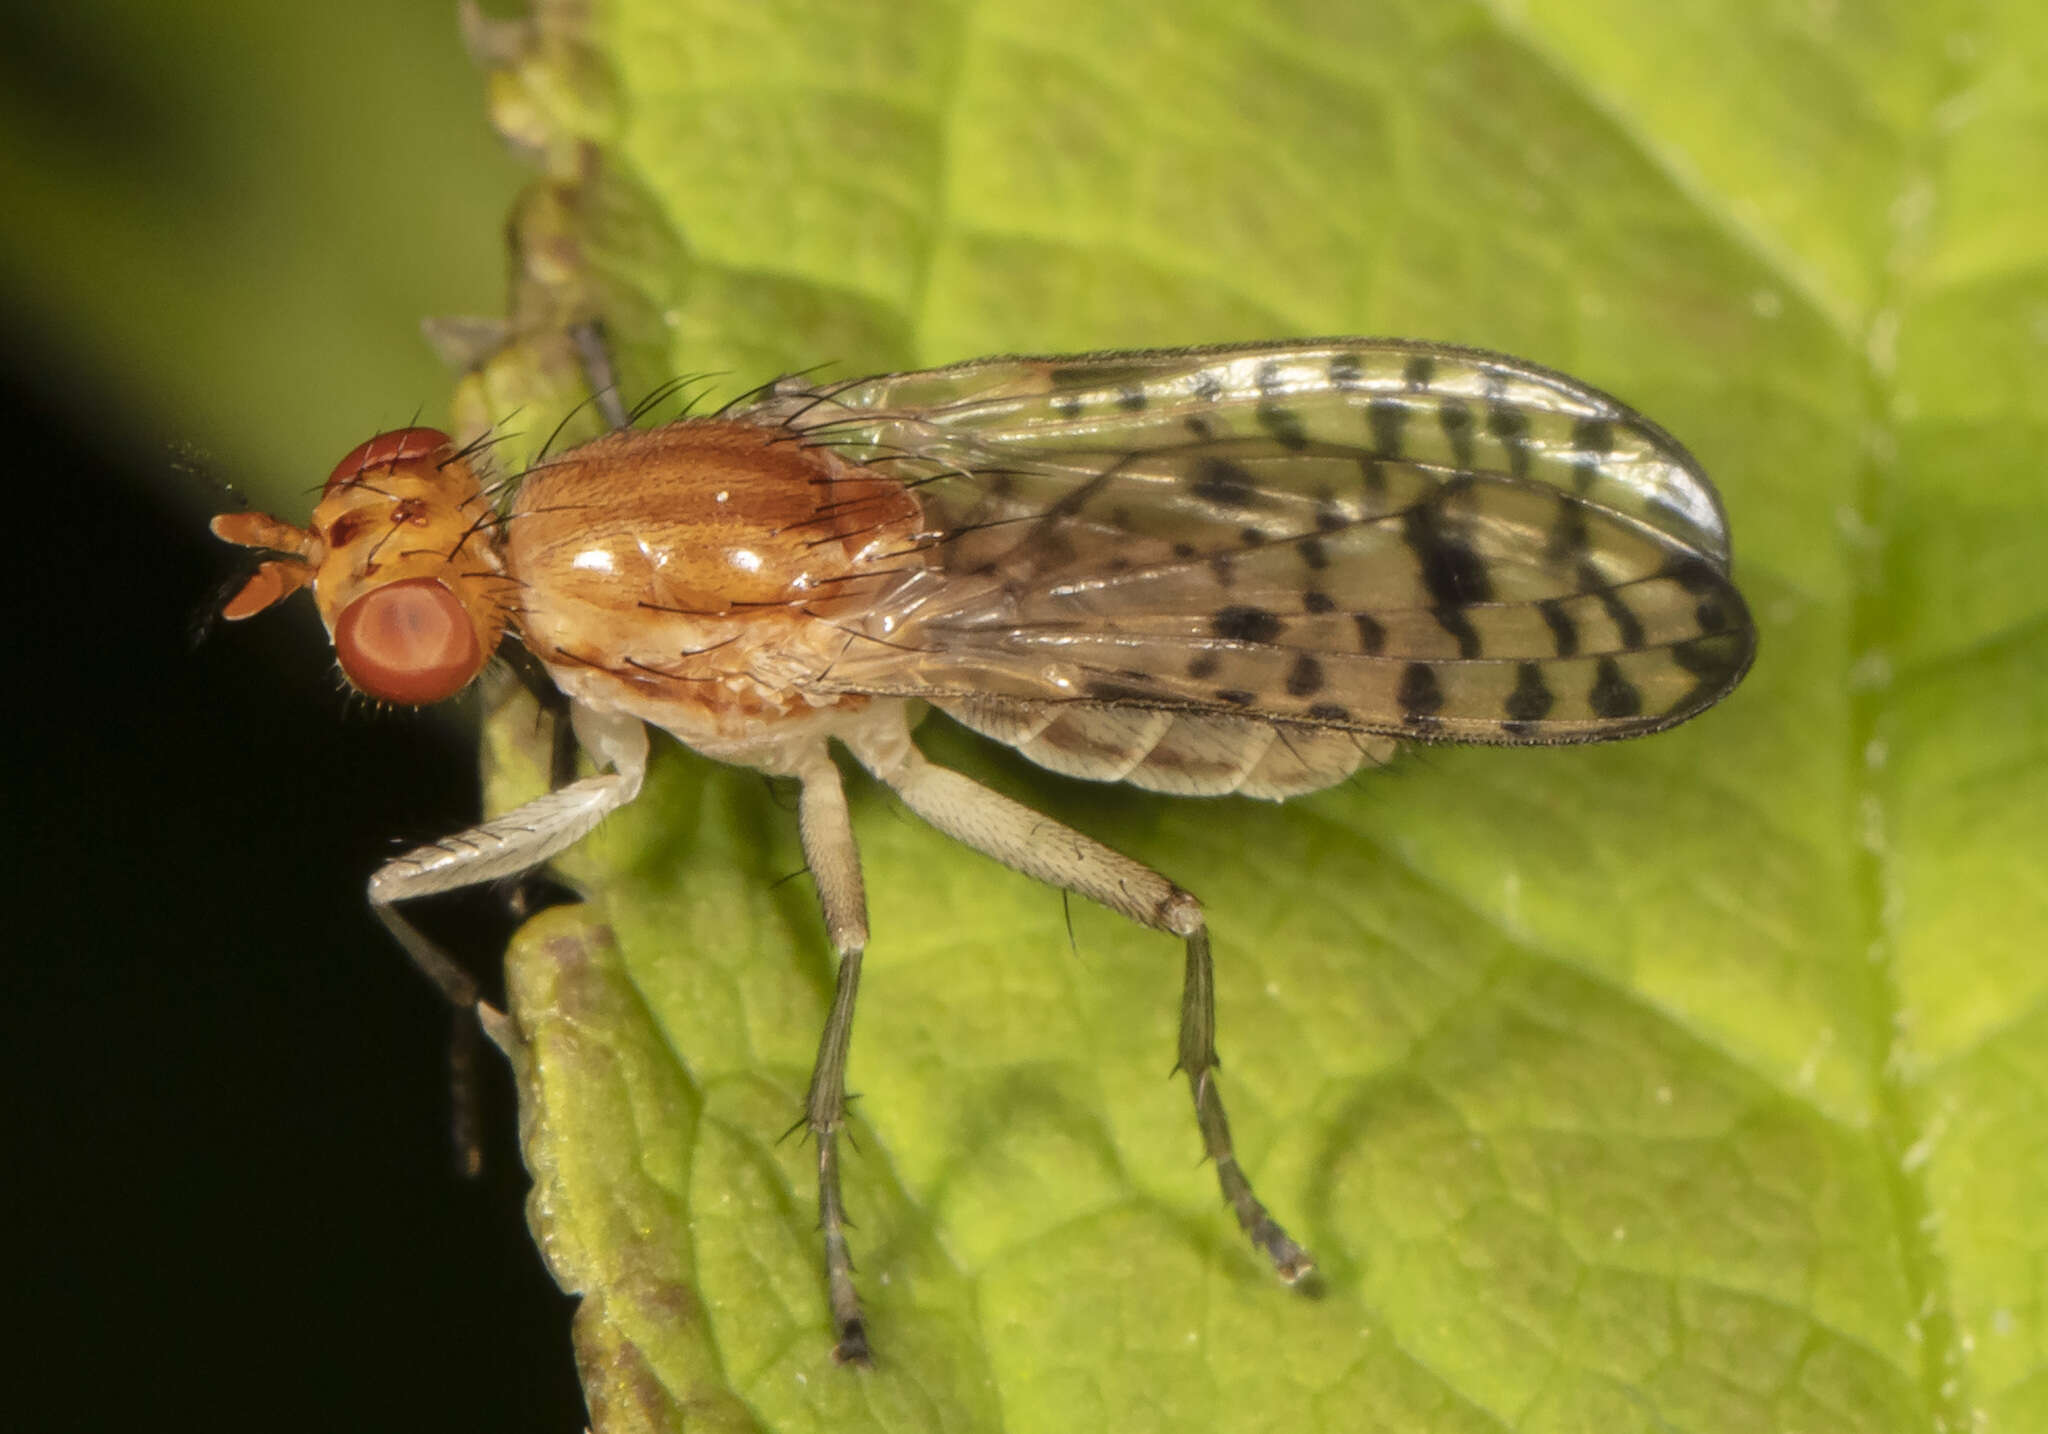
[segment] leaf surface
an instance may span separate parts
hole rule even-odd
[[[2048,1419],[2048,777],[2048,22],[2032,7],[1529,4],[898,4],[853,22],[838,5],[555,4],[500,78],[499,121],[541,140],[555,187],[526,211],[526,253],[570,257],[555,291],[603,313],[633,392],[678,373],[724,371],[723,392],[825,361],[845,375],[972,357],[1361,331],[1504,348],[1614,390],[1684,439],[1722,486],[1763,648],[1755,672],[1727,704],[1673,734],[1597,750],[1418,752],[1394,769],[1286,806],[1163,799],[1051,778],[933,718],[925,750],[1159,867],[1207,901],[1217,946],[1222,1072],[1246,1169],[1325,1270],[1317,1297],[1277,1287],[1218,1204],[1172,1064],[1180,961],[1174,942],[1059,897],[948,842],[855,780],[873,932],[853,1051],[849,1205],[879,1363],[862,1374],[831,1365],[807,1146],[790,1137],[832,984],[787,792],[667,747],[642,798],[566,863],[590,902],[535,922],[512,954],[538,1236],[562,1283],[586,1294],[578,1340],[599,1428],[921,1429],[2030,1430]],[[534,780],[512,722],[493,737],[501,802]]]

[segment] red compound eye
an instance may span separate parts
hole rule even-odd
[[[351,683],[370,696],[405,705],[422,705],[442,700],[463,689],[485,662],[475,628],[455,593],[434,578],[415,578],[387,584],[368,593],[342,610],[333,635],[338,661]]]
[[[402,463],[431,456],[452,446],[452,439],[442,431],[427,427],[412,427],[381,434],[357,446],[335,467],[326,482],[325,491],[332,491],[336,486],[354,482],[368,472],[381,469],[388,470]]]

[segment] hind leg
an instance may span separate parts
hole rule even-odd
[[[938,829],[1019,872],[1089,898],[1141,924],[1183,938],[1186,954],[1177,1067],[1187,1077],[1205,1150],[1215,1163],[1222,1193],[1248,1237],[1265,1253],[1281,1278],[1291,1284],[1314,1269],[1314,1260],[1270,1214],[1238,1164],[1216,1073],[1219,1064],[1214,1043],[1214,983],[1209,939],[1200,901],[1157,872],[955,772],[927,761],[908,740],[876,740],[854,733],[846,740],[858,758],[917,814]]]

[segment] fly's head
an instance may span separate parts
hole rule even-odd
[[[263,513],[230,513],[213,518],[212,531],[225,541],[273,553],[222,610],[228,620],[247,618],[309,585],[348,682],[371,697],[416,706],[451,697],[473,680],[493,654],[510,618],[511,584],[498,549],[499,523],[473,468],[446,434],[431,428],[409,428],[379,435],[351,451],[331,472],[308,526],[301,529]]]

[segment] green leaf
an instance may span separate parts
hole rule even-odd
[[[1115,6],[1054,0],[867,6],[551,4],[497,79],[500,120],[538,140],[553,181],[526,243],[560,269],[548,303],[602,312],[634,390],[680,372],[730,371],[726,391],[825,360],[845,375],[975,356],[1364,331],[1511,350],[1615,390],[1684,438],[1722,485],[1763,647],[1755,672],[1727,704],[1678,732],[1607,749],[1436,751],[1288,806],[1172,800],[1056,779],[933,719],[926,751],[1160,867],[1207,901],[1216,939],[1223,1076],[1246,1169],[1324,1267],[1319,1295],[1280,1288],[1219,1206],[1172,1063],[1181,959],[1170,942],[1050,892],[944,840],[856,782],[874,935],[851,1063],[858,1100],[848,1193],[878,1364],[864,1373],[831,1364],[807,1146],[791,1137],[832,979],[785,792],[668,747],[644,796],[569,861],[590,902],[536,921],[511,956],[538,1237],[562,1284],[586,1295],[577,1340],[600,1428],[1305,1429],[2023,1430],[2048,1426],[2048,483],[2048,20],[2038,6],[1472,3]],[[497,728],[500,801],[533,778]]]

